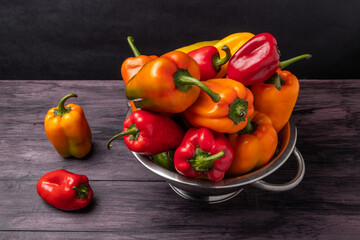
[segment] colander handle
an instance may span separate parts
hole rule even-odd
[[[294,188],[295,187],[301,182],[304,176],[305,172],[305,163],[303,158],[299,150],[295,147],[293,151],[293,154],[297,161],[298,165],[298,170],[297,174],[294,179],[286,183],[282,184],[274,184],[266,182],[262,180],[257,181],[253,183],[252,184],[252,185],[265,190],[278,192],[283,191],[287,191]]]

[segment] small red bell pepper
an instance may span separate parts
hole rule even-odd
[[[107,148],[111,149],[111,142],[119,137],[123,137],[125,144],[131,151],[146,155],[155,155],[172,149],[176,149],[180,144],[184,135],[184,132],[181,127],[174,122],[170,117],[142,110],[134,112],[124,121],[123,130],[124,131],[112,137],[107,144]]]
[[[175,151],[174,160],[174,164],[177,171],[182,174],[189,177],[198,177],[203,176],[212,181],[217,181],[221,180],[232,163],[233,157],[233,150],[229,141],[224,134],[213,132],[206,128],[192,128],[187,131],[181,144]]]
[[[72,173],[63,169],[60,169],[47,173],[41,177],[37,184],[37,191],[40,197],[44,200],[49,204],[57,208],[62,210],[69,211],[81,209],[85,207],[89,204],[93,197],[93,191],[90,186],[88,178],[84,175],[80,175]]]
[[[242,83],[245,85],[252,85],[257,83],[262,82],[268,79],[276,72],[279,67],[279,61],[280,55],[277,46],[277,42],[273,35],[266,33],[263,33],[256,35],[252,38],[239,49],[231,58],[228,64],[227,73],[227,78],[233,79]]]
[[[223,65],[227,63],[231,57],[231,52],[228,46],[224,45],[221,49],[222,50],[226,53],[225,57],[220,59],[220,55],[218,50],[216,47],[212,46],[206,46],[192,51],[187,54],[192,57],[198,64],[200,69],[200,80],[203,81],[210,79],[215,78],[218,73]]]

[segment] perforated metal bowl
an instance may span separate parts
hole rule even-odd
[[[297,131],[293,119],[290,120],[279,134],[279,150],[268,164],[261,168],[242,176],[231,178],[226,178],[218,182],[214,182],[207,180],[187,177],[175,172],[170,171],[154,163],[149,157],[133,152],[132,152],[138,161],[139,161],[149,170],[165,179],[173,190],[179,195],[187,199],[197,201],[209,203],[216,203],[225,201],[234,197],[242,191],[243,187],[249,184],[265,190],[274,191],[287,191],[297,186],[302,181],[305,171],[305,165],[304,160],[299,150],[295,147],[297,136]],[[291,155],[294,155],[298,165],[298,170],[294,179],[289,182],[282,184],[272,184],[261,180],[274,172],[284,164],[288,160]],[[128,110],[127,116],[131,115],[131,109]]]

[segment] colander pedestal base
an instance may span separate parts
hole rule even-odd
[[[186,199],[194,201],[199,202],[210,204],[213,204],[223,202],[228,200],[238,195],[243,189],[238,190],[227,194],[221,195],[202,195],[193,193],[180,189],[169,183],[170,187],[174,190],[173,191],[182,197]]]

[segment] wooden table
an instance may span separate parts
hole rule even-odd
[[[302,183],[291,191],[274,193],[248,186],[236,197],[228,201],[213,205],[202,204],[184,199],[171,190],[167,182],[144,167],[134,158],[122,140],[114,142],[110,151],[105,148],[107,140],[121,130],[127,108],[123,81],[1,81],[0,122],[0,233],[1,239],[42,239],[46,238],[85,239],[281,239],[360,239],[360,87],[360,80],[300,80],[301,91],[293,115],[298,131],[297,147],[301,152],[306,162],[306,172]],[[64,159],[57,154],[45,135],[43,121],[47,110],[56,105],[61,97],[72,92],[77,94],[78,98],[69,100],[83,107],[93,134],[93,152],[85,159]],[[64,212],[45,203],[36,193],[36,183],[43,174],[61,168],[88,176],[96,197],[88,208],[75,212]],[[286,182],[295,176],[298,167],[291,157],[282,168],[265,179],[270,182],[279,183]]]

